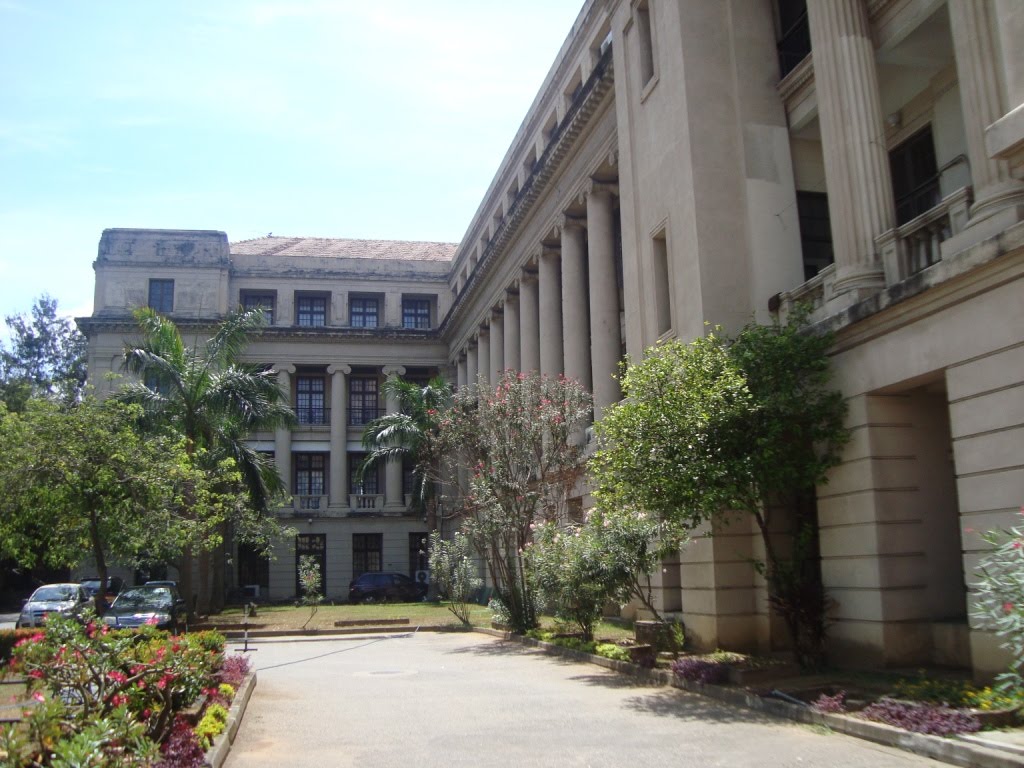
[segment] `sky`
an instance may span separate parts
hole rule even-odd
[[[114,227],[213,229],[226,231],[231,242],[268,235],[460,241],[581,7],[582,0],[175,0],[0,0],[0,317],[28,312],[37,296],[49,293],[63,314],[82,316],[92,312],[93,263],[102,229]]]

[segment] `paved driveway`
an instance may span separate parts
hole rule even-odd
[[[351,766],[411,768],[438,766],[678,766],[810,766],[841,765],[845,768],[892,766],[939,766],[936,762],[852,738],[756,714],[671,688],[651,687],[593,665],[570,662],[479,634],[420,634],[410,636],[360,637],[326,641],[262,641],[251,656],[260,678],[225,768],[265,766]]]

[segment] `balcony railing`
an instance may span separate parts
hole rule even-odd
[[[783,34],[777,43],[777,47],[780,65],[780,76],[783,78],[805,59],[811,53],[811,42],[808,18],[806,10]]]
[[[902,225],[886,232],[875,239],[876,248],[881,253],[887,286],[893,285],[939,262],[942,258],[941,244],[964,228],[966,224],[971,197],[971,187],[963,187],[940,200],[938,204]]]
[[[356,510],[369,510],[382,509],[384,506],[384,494],[350,494],[349,500],[351,509]]]
[[[294,509],[301,510],[313,510],[326,509],[328,505],[328,500],[326,495],[295,495],[293,498]]]
[[[385,409],[374,407],[359,407],[348,409],[348,425],[353,426],[364,426],[374,420],[385,414]]]
[[[330,423],[330,408],[326,408],[321,406],[310,406],[308,407],[296,407],[295,411],[297,419],[299,425],[306,426],[328,426]]]

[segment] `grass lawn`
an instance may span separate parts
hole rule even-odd
[[[462,624],[443,603],[418,602],[362,605],[321,605],[310,620],[310,607],[286,605],[259,605],[257,615],[249,617],[249,627],[254,630],[300,630],[305,623],[307,629],[335,629],[336,621],[370,621],[384,619],[408,619],[408,627],[458,627]],[[234,629],[243,623],[242,607],[228,607],[220,614],[193,628],[197,629],[211,625]],[[614,640],[634,637],[632,627],[602,622],[594,633],[598,638]],[[471,609],[471,621],[474,626],[490,627],[490,612],[485,606],[473,605]],[[555,619],[543,616],[541,623],[544,628],[555,627]]]

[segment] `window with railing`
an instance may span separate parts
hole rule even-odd
[[[897,225],[904,224],[938,205],[941,198],[939,175],[931,127],[927,126],[889,152]]]
[[[300,509],[320,509],[321,497],[326,493],[326,453],[296,453],[295,458],[294,481],[294,495],[298,497]]]
[[[374,466],[365,472],[361,472],[363,462],[366,458],[365,454],[352,454],[350,458],[350,467],[349,490],[352,495],[372,496],[380,494],[379,466]]]
[[[298,423],[302,425],[324,425],[329,424],[329,412],[325,405],[325,377],[317,375],[299,375],[296,379],[296,400],[295,409]]]
[[[776,0],[777,46],[780,68],[780,77],[783,78],[800,64],[811,53],[811,42],[806,0]]]
[[[378,392],[378,380],[374,377],[360,377],[352,376],[349,383],[349,425],[362,426],[367,424],[383,414],[379,407]]]
[[[801,242],[804,279],[809,280],[834,261],[828,197],[826,193],[803,191],[797,190],[797,207]]]

